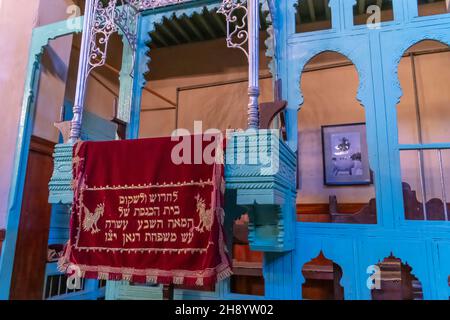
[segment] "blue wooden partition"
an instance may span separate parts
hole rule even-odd
[[[304,103],[300,85],[304,67],[310,60],[321,52],[334,51],[342,54],[352,61],[358,72],[360,82],[357,97],[365,111],[369,152],[369,159],[376,183],[377,224],[371,225],[296,222],[294,247],[292,251],[282,252],[267,252],[264,257],[265,299],[301,299],[304,278],[301,272],[303,265],[321,253],[341,266],[343,273],[341,284],[344,288],[345,299],[370,299],[370,290],[367,285],[369,267],[381,261],[392,253],[411,266],[414,274],[421,281],[425,299],[448,299],[450,294],[448,279],[450,272],[450,223],[442,221],[409,221],[404,219],[400,165],[400,150],[406,147],[399,144],[398,135],[396,107],[402,94],[397,72],[399,62],[405,51],[414,44],[426,39],[437,40],[450,46],[450,13],[419,18],[416,0],[393,0],[394,19],[375,29],[353,24],[353,10],[356,0],[329,0],[332,18],[332,29],[303,33],[295,33],[295,6],[297,0],[268,0],[271,7],[276,47],[267,49],[274,59],[271,69],[275,78],[283,81],[282,97],[288,101],[288,108],[286,112],[288,144],[292,152],[297,151],[298,111]],[[147,42],[151,40],[149,34],[164,17],[169,19],[174,15],[191,15],[204,9],[214,10],[218,8],[219,1],[197,0],[144,13],[140,19],[134,79],[123,79],[120,99],[128,128],[128,138],[137,137],[139,126],[140,97],[142,88],[145,84],[144,75],[148,70]],[[108,282],[106,296],[111,299],[161,298],[161,287],[135,287],[123,282]],[[260,298],[230,293],[230,286],[227,280],[217,286],[215,292],[176,290],[175,295],[176,299],[235,299]],[[130,66],[130,54],[125,54],[124,66]],[[440,146],[449,149],[450,143]],[[125,89],[133,87],[132,94]],[[414,149],[422,146],[407,146]]]
[[[406,50],[422,40],[431,39],[450,45],[450,14],[419,17],[417,0],[393,0],[394,21],[380,23],[380,28],[370,29],[365,25],[353,25],[353,8],[356,0],[329,0],[332,16],[332,29],[305,33],[295,33],[295,0],[276,0],[276,28],[278,40],[278,71],[285,85],[283,95],[288,101],[287,119],[289,144],[293,150],[297,149],[298,126],[297,113],[304,102],[300,85],[303,68],[312,58],[321,52],[334,51],[343,55],[353,62],[359,74],[359,86],[357,98],[365,110],[370,163],[374,171],[378,220],[376,225],[333,224],[329,223],[297,223],[296,246],[292,258],[293,265],[284,271],[281,265],[274,268],[273,273],[293,272],[289,298],[301,299],[302,284],[305,280],[301,272],[303,265],[322,252],[325,256],[341,266],[343,273],[341,284],[344,288],[345,299],[370,299],[370,291],[367,285],[368,267],[381,261],[392,253],[410,266],[415,276],[421,281],[425,299],[449,299],[448,277],[450,273],[450,223],[443,221],[407,221],[404,217],[402,188],[396,107],[402,94],[397,72],[399,62]],[[267,298],[277,297],[267,291]],[[447,143],[443,148],[449,148]]]

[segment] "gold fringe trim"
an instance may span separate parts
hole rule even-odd
[[[133,275],[131,274],[123,274],[122,276],[122,280],[126,281],[131,282]]]
[[[101,280],[109,280],[109,273],[107,273],[99,272],[98,275],[98,279]]]
[[[226,269],[219,273],[218,272],[217,279],[218,281],[222,281],[232,276],[233,274],[232,270],[230,269],[232,268],[226,268]]]
[[[184,277],[174,277],[173,279],[173,283],[176,285],[183,285],[184,281]]]
[[[198,277],[200,278],[197,278],[195,285],[198,286],[204,286],[204,278]]]

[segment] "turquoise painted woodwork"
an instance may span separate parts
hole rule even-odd
[[[72,160],[73,144],[68,143],[64,144],[63,143],[55,145],[53,157],[54,157],[54,169],[49,185],[49,203],[54,204],[71,204],[73,201],[73,191],[71,186],[73,178],[72,175]]]
[[[21,110],[14,164],[12,175],[12,180],[8,204],[7,221],[7,231],[0,260],[0,300],[8,299],[14,260],[16,242],[19,225],[22,201],[31,135],[35,110],[35,105],[37,89],[40,71],[40,60],[44,50],[51,40],[82,31],[77,27],[82,25],[81,18],[75,18],[36,28],[33,30],[26,76],[24,95]]]
[[[405,221],[403,208],[399,150],[418,146],[400,146],[398,142],[397,105],[402,94],[397,72],[401,57],[408,48],[422,40],[433,39],[450,45],[450,13],[418,18],[417,1],[403,0],[393,0],[395,21],[381,23],[380,29],[369,29],[365,26],[353,26],[353,10],[356,0],[330,0],[332,15],[332,30],[295,34],[294,0],[275,1],[277,30],[277,60],[279,75],[283,81],[283,98],[288,100],[287,120],[288,143],[293,150],[297,150],[297,113],[303,102],[301,83],[303,67],[316,55],[325,51],[334,51],[342,54],[353,62],[358,72],[360,82],[357,97],[366,113],[369,159],[375,178],[378,223],[374,225],[362,225],[319,223],[297,223],[296,246],[293,258],[292,275],[293,279],[291,288],[285,288],[285,292],[291,293],[290,298],[301,299],[301,285],[305,280],[301,272],[303,265],[323,251],[325,256],[341,266],[343,273],[341,281],[346,299],[370,299],[370,291],[366,284],[368,277],[367,268],[381,261],[392,253],[412,267],[412,273],[421,281],[425,299],[449,299],[448,277],[450,273],[449,223],[444,221]],[[270,273],[280,274],[288,271],[285,266],[276,266]],[[428,148],[437,147],[429,144]]]
[[[265,130],[249,130],[244,132],[232,134],[228,142],[226,153],[225,175],[226,187],[237,191],[236,199],[237,205],[247,207],[249,215],[249,243],[252,250],[266,252],[279,252],[290,251],[294,249],[296,212],[295,208],[296,190],[296,159],[295,155],[280,138],[277,131]]]

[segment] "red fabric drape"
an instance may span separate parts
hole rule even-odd
[[[223,164],[219,163],[184,164],[176,165],[172,160],[173,149],[179,142],[167,138],[101,142],[77,142],[73,152],[74,198],[71,220],[70,238],[63,257],[59,263],[60,270],[79,268],[82,277],[150,283],[195,285],[200,286],[212,284],[231,275],[230,261],[227,254],[223,229],[223,193],[224,189]],[[202,136],[190,136],[190,144],[192,163],[210,145],[210,141],[203,141]],[[180,155],[185,156],[186,149]]]

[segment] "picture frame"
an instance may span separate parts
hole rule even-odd
[[[367,142],[366,127],[366,123],[353,123],[351,124],[327,125],[321,127],[322,139],[323,168],[324,182],[325,186],[342,186],[369,185],[373,183],[372,173],[369,162]]]

